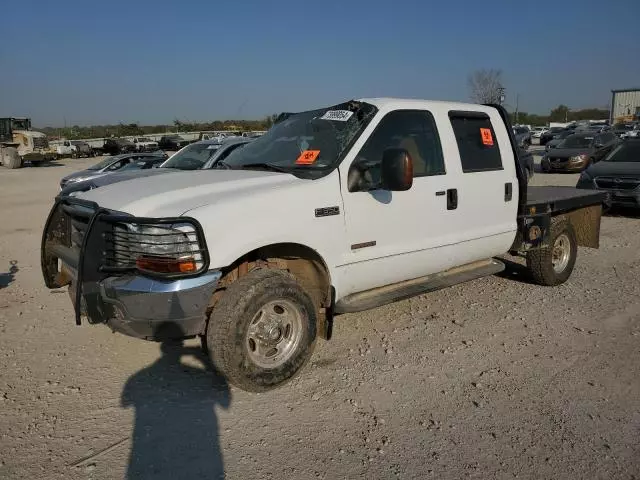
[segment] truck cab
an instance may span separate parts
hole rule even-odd
[[[295,375],[311,356],[317,337],[330,338],[333,316],[358,311],[499,272],[506,267],[497,257],[508,252],[525,257],[532,280],[542,285],[557,285],[569,279],[579,246],[597,247],[603,194],[563,188],[538,190],[528,186],[506,110],[499,106],[373,97],[286,116],[260,137],[226,157],[214,170],[185,172],[139,179],[85,192],[73,198],[59,197],[51,212],[43,234],[42,261],[45,282],[51,289],[69,285],[77,322],[105,323],[118,332],[146,339],[200,335],[207,347],[214,367],[232,383],[249,391],[264,391],[282,384]]]

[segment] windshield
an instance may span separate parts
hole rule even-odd
[[[31,123],[29,119],[18,119],[14,118],[12,119],[11,120],[11,128],[14,130],[30,130],[31,128]]]
[[[618,131],[626,131],[634,129],[632,124],[619,124],[615,126],[614,125],[614,129]]]
[[[159,165],[163,160],[159,158],[157,159],[152,159],[132,161],[123,167],[122,170],[129,170],[148,169],[154,167],[154,165]]]
[[[112,156],[109,156],[98,163],[92,166],[87,168],[87,170],[100,170],[107,167],[108,166],[116,161],[117,159]]]
[[[206,162],[215,152],[219,148],[219,144],[203,143],[195,143],[184,148],[166,161],[162,166],[162,168],[173,168],[183,170],[193,170],[201,168]]]
[[[559,134],[558,138],[563,139],[564,139],[574,134],[575,132],[570,130],[568,131],[564,131]]]
[[[576,148],[589,147],[593,141],[593,137],[589,137],[577,136],[574,135],[567,138],[559,145],[559,148]]]
[[[640,142],[632,141],[634,142],[626,142],[621,144],[614,149],[610,154],[605,157],[604,161],[615,162],[640,162]]]
[[[335,106],[294,114],[276,124],[268,131],[246,146],[231,153],[223,162],[223,166],[234,169],[251,168],[261,168],[258,164],[265,165],[301,176],[318,178],[337,165],[347,150],[368,124],[378,110],[373,105],[355,101],[351,101]]]

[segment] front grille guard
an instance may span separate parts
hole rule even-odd
[[[202,266],[198,271],[190,273],[168,274],[157,274],[145,273],[144,275],[161,279],[185,278],[197,276],[208,270],[210,260],[202,227],[195,219],[188,217],[155,218],[151,217],[136,217],[111,211],[100,207],[94,202],[67,196],[58,196],[45,223],[41,244],[41,266],[46,286],[50,288],[59,288],[75,282],[74,297],[75,323],[81,325],[81,320],[85,283],[97,283],[110,276],[136,271],[135,267],[128,269],[109,267],[102,262],[103,258],[109,248],[106,243],[109,234],[113,233],[113,225],[119,223],[152,224],[157,225],[166,224],[187,223],[193,225],[201,246]],[[88,221],[79,251],[74,255],[71,239],[70,219],[64,214],[65,207],[78,207],[84,211]],[[69,278],[57,268],[59,258],[76,270],[76,279]],[[87,258],[86,251],[101,253]]]

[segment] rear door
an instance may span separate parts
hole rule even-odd
[[[507,252],[515,237],[517,229],[518,187],[516,168],[516,159],[509,138],[506,126],[495,109],[488,107],[478,111],[448,111],[449,125],[455,149],[456,160],[462,172],[456,183],[458,199],[458,211],[455,217],[456,225],[451,227],[460,235],[461,248],[457,251],[462,264],[498,255]]]

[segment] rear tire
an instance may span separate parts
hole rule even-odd
[[[258,392],[270,390],[287,382],[301,370],[311,356],[315,345],[317,320],[315,307],[310,297],[291,274],[279,270],[262,269],[252,271],[230,285],[223,294],[211,313],[206,334],[206,344],[214,368],[232,384],[247,391]]]
[[[546,286],[554,286],[559,285],[567,281],[573,270],[577,256],[577,241],[574,229],[568,221],[564,220],[552,220],[551,230],[550,247],[529,251],[526,258],[527,267],[535,283]]]
[[[12,147],[0,148],[1,161],[5,168],[12,169],[22,168],[22,160],[18,153],[17,149]]]

